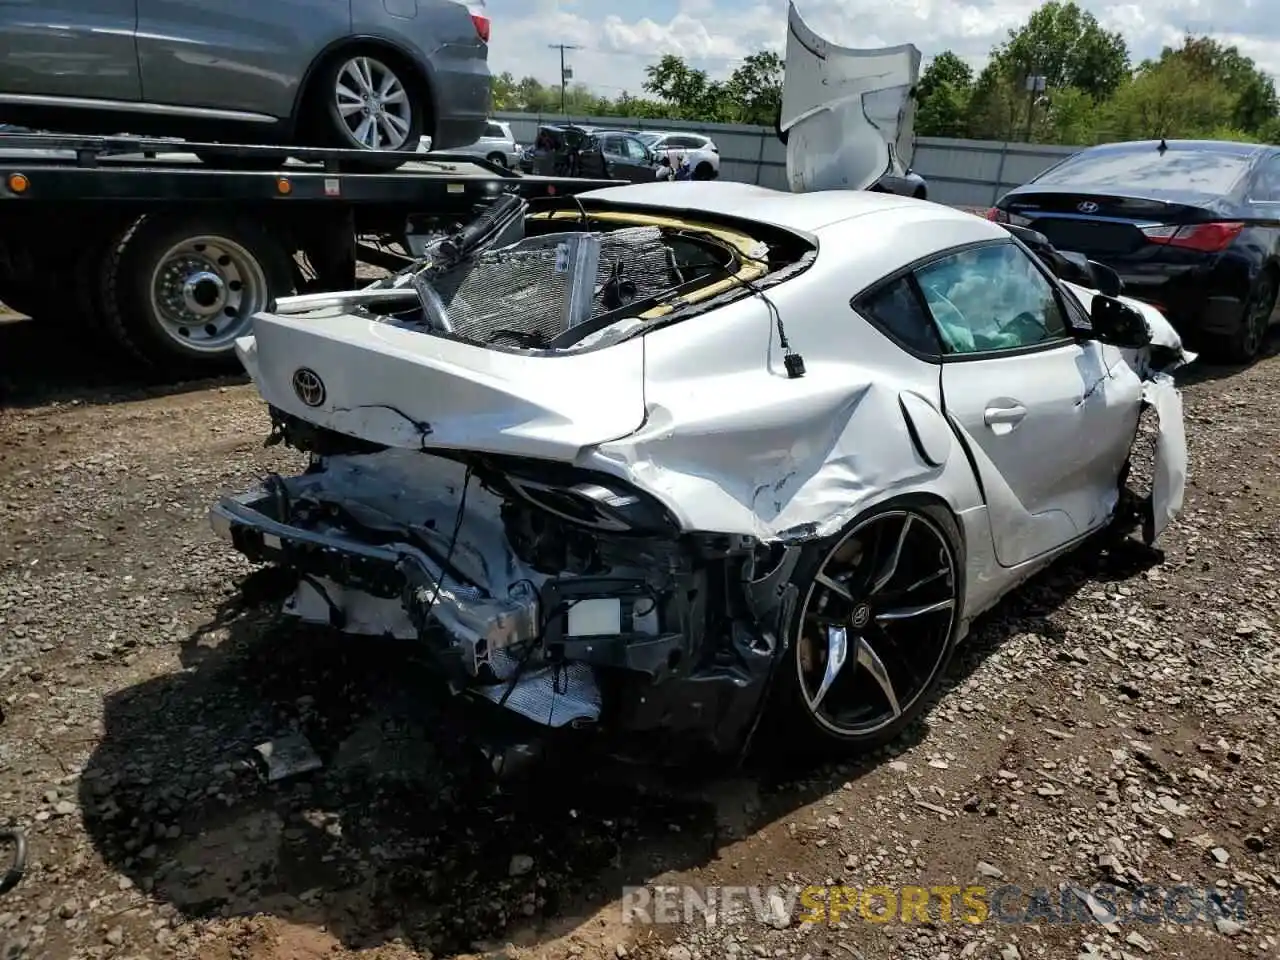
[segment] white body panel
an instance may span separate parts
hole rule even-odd
[[[788,9],[788,34],[780,129],[787,137],[787,167],[789,187],[795,192],[866,189],[891,170],[890,143],[895,144],[897,155],[904,167],[911,166],[915,103],[912,93],[919,76],[921,52],[912,45],[874,49],[849,49],[820,38],[803,22],[793,2]]]
[[[574,461],[582,448],[631,433],[644,419],[642,338],[590,353],[537,358],[441,339],[331,310],[301,318],[263,314],[255,318],[254,335],[237,341],[238,352],[266,402],[318,425],[389,446],[413,449],[451,448]],[[314,371],[325,384],[325,400],[315,408],[303,404],[291,382],[300,367]]]

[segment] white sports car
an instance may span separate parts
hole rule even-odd
[[[1189,357],[1157,310],[1117,294],[1115,274],[977,216],[919,200],[854,190],[792,195],[726,181],[611,187],[535,209],[509,196],[402,274],[361,291],[290,298],[259,317],[237,349],[274,418],[275,438],[312,452],[310,469],[216,504],[211,521],[246,556],[295,570],[299,584],[285,609],[302,619],[425,645],[462,697],[546,731],[585,727],[656,746],[701,745],[735,755],[759,733],[786,733],[791,745],[864,748],[886,741],[920,713],[972,619],[1035,571],[1099,531],[1135,520],[1154,541],[1180,506],[1187,462],[1179,396],[1166,372]],[[1152,497],[1140,501],[1125,493],[1130,454],[1144,406],[1160,418]]]

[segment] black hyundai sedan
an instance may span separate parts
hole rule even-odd
[[[1162,140],[1108,144],[1080,151],[1003,196],[987,215],[991,220],[1029,227],[1046,236],[1057,249],[1079,252],[1116,270],[1125,282],[1125,294],[1158,306],[1187,340],[1211,359],[1244,363],[1257,357],[1273,319],[1280,282],[1280,148],[1233,142]]]

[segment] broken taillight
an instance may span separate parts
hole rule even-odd
[[[1217,253],[1226,249],[1244,229],[1245,223],[1234,221],[1215,221],[1188,225],[1162,225],[1142,227],[1141,231],[1150,243],[1208,253]]]
[[[480,40],[487,44],[490,40],[491,24],[490,19],[484,12],[471,12],[471,18],[477,34]]]

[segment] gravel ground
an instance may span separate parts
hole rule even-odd
[[[1276,739],[1280,425],[1265,412],[1280,391],[1280,357],[1241,371],[1191,368],[1184,379],[1193,474],[1185,512],[1165,540],[1166,557],[1073,555],[1031,582],[978,624],[926,724],[882,755],[790,780],[759,776],[680,786],[640,773],[602,770],[499,792],[468,774],[409,645],[346,642],[281,625],[268,601],[278,587],[212,538],[204,514],[217,494],[293,464],[294,455],[261,448],[267,420],[253,390],[238,381],[132,394],[85,358],[73,363],[51,345],[18,354],[40,338],[28,327],[0,324],[0,357],[31,357],[4,382],[0,429],[0,821],[28,830],[32,856],[26,880],[0,899],[0,957],[152,957],[251,958],[523,956],[705,960],[715,957],[896,959],[1276,956],[1280,925],[1280,872],[1274,835],[1280,780]],[[804,924],[782,914],[664,926],[624,925],[618,903],[624,884],[1001,885],[1073,891],[1104,882],[1244,890],[1247,916],[1204,923],[871,923],[853,914],[839,924]],[[304,732],[325,762],[322,771],[267,785],[248,761],[254,744],[293,730]]]

